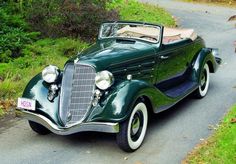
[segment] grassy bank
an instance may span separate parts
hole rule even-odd
[[[69,38],[64,38],[52,39],[48,38],[46,39],[41,39],[37,41],[30,45],[28,45],[22,50],[23,56],[18,58],[14,60],[9,63],[0,63],[0,76],[4,77],[4,81],[0,81],[0,116],[6,114],[11,108],[15,106],[15,101],[17,97],[21,96],[24,89],[29,80],[35,75],[42,71],[45,66],[50,64],[55,65],[62,69],[66,60],[73,54],[73,55],[85,48],[88,47],[88,44],[81,41]]]
[[[223,6],[232,7],[236,8],[236,0],[183,0],[181,1],[190,2],[205,3],[213,5],[219,5]]]
[[[231,108],[231,109],[229,113],[228,113],[220,124],[219,127],[214,127],[217,129],[211,137],[204,141],[195,148],[189,155],[183,163],[204,164],[212,164],[210,163],[217,164],[232,164],[236,162],[236,105]]]
[[[144,21],[147,22],[156,23],[168,26],[174,26],[175,24],[175,22],[171,15],[166,11],[164,9],[154,5],[140,3],[136,1],[130,0],[127,3],[126,0],[115,0],[114,2],[108,5],[108,8],[117,8],[120,14],[122,20]]]
[[[28,45],[21,50],[22,56],[13,60],[8,63],[0,63],[0,116],[1,116],[9,112],[9,110],[15,106],[15,101],[22,93],[26,85],[31,78],[42,71],[45,66],[51,64],[56,65],[62,69],[65,62],[69,58],[74,55],[78,52],[89,46],[89,44],[84,42],[79,39],[74,39],[66,37],[62,38],[56,38],[58,39],[47,38],[41,39]],[[146,4],[142,4],[134,0],[130,0],[128,3],[124,0],[114,0],[112,3],[108,4],[108,9],[117,8],[122,20],[126,20],[143,21],[161,24],[169,26],[174,26],[175,22],[171,15],[161,8],[154,6]]]

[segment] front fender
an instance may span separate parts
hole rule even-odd
[[[92,111],[89,116],[87,121],[104,121],[117,122],[121,122],[127,119],[131,113],[132,112],[132,108],[139,97],[146,97],[150,100],[151,106],[153,110],[160,108],[163,105],[167,105],[171,103],[173,103],[173,99],[168,98],[152,85],[146,82],[139,80],[135,80],[127,81],[129,80],[118,83],[110,92]]]
[[[49,85],[42,79],[41,73],[38,74],[30,80],[25,89],[22,96],[23,97],[36,100],[36,109],[35,113],[41,114],[49,119],[53,122],[57,124],[61,125],[61,123],[58,116],[58,108],[59,96],[56,97],[53,102],[50,102],[47,98]]]

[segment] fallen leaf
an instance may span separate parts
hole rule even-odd
[[[236,15],[231,16],[228,20],[228,21],[232,21],[236,20]]]
[[[236,123],[236,118],[232,118],[230,122],[232,123]]]
[[[92,154],[91,153],[89,150],[85,152],[88,154]]]
[[[213,130],[214,129],[214,125],[209,124],[208,127],[209,130]]]
[[[3,77],[0,76],[0,83],[4,81]]]

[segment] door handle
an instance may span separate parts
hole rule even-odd
[[[161,59],[168,59],[170,57],[166,56],[160,56]]]

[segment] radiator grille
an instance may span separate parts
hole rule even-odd
[[[78,64],[75,64],[74,67],[73,72],[73,76],[67,75],[63,76],[63,78],[64,84],[62,81],[62,95],[64,90],[65,91],[66,91],[62,97],[61,95],[61,102],[62,102],[60,107],[64,107],[66,109],[60,109],[65,111],[63,112],[59,112],[64,114],[61,115],[64,115],[62,121],[66,124],[72,124],[77,123],[83,121],[83,119],[87,113],[90,108],[94,92],[95,86],[95,78],[96,74],[95,69],[90,66]],[[71,118],[67,121],[67,120],[69,114]],[[65,82],[66,83],[71,86],[65,86]],[[69,74],[72,71],[68,71]],[[66,77],[70,77],[67,80]],[[62,98],[66,99],[68,100],[62,100],[64,99]],[[65,74],[67,73],[65,70]]]

